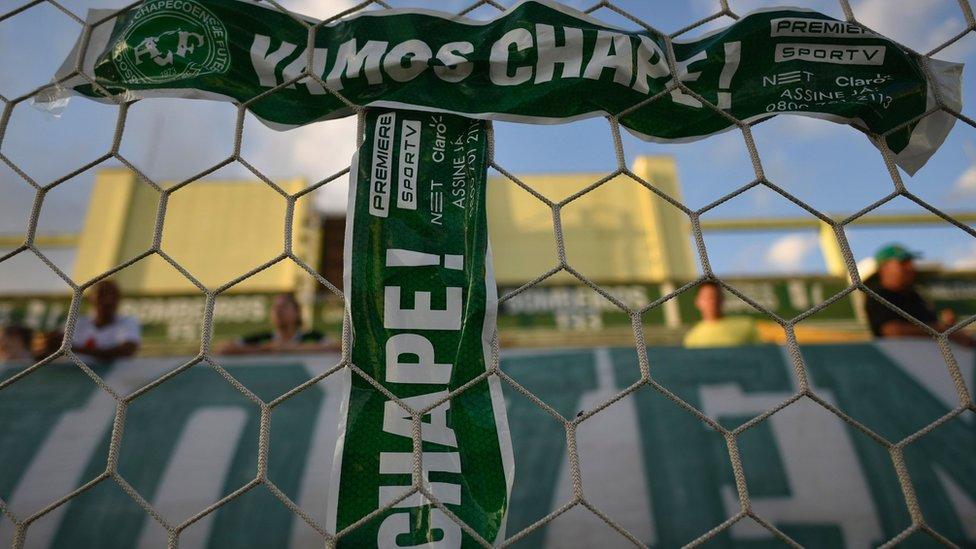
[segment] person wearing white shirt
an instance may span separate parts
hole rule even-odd
[[[102,280],[91,288],[88,295],[90,311],[88,316],[80,316],[77,321],[73,335],[72,344],[73,351],[79,354],[83,360],[87,358],[96,361],[106,362],[135,355],[138,350],[141,339],[141,328],[136,318],[117,314],[121,295],[118,285],[113,280]]]

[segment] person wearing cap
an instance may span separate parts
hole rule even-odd
[[[937,315],[933,308],[918,292],[915,287],[916,277],[914,262],[921,254],[907,249],[899,244],[889,244],[879,249],[874,256],[877,270],[868,282],[868,287],[884,299],[919,321],[939,331],[944,330],[956,323],[955,313],[948,309],[944,309]],[[865,311],[871,332],[875,337],[884,338],[917,337],[930,335],[923,329],[876,299],[870,297],[866,300]],[[965,334],[958,332],[949,337],[955,342],[971,346],[974,340]]]

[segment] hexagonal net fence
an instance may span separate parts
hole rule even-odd
[[[617,166],[614,172],[562,200],[552,201],[495,160],[493,137],[489,145],[489,166],[533,196],[551,212],[558,265],[499,299],[502,304],[559,273],[567,273],[624,312],[631,319],[640,373],[638,381],[609,399],[573,417],[564,416],[500,368],[498,338],[494,338],[492,361],[482,379],[493,375],[538,406],[565,429],[571,481],[572,500],[527,527],[494,544],[514,544],[571,509],[583,507],[637,547],[645,543],[592,503],[583,487],[576,435],[579,426],[641,388],[656,391],[725,439],[740,509],[732,517],[687,543],[690,547],[702,544],[741,521],[752,521],[791,547],[800,545],[762,516],[752,506],[738,443],[739,436],[801,399],[808,399],[867,436],[890,455],[911,520],[910,526],[883,544],[891,547],[920,532],[950,547],[953,543],[929,525],[922,513],[902,451],[907,445],[966,411],[976,409],[949,345],[952,336],[976,320],[968,317],[941,333],[888,302],[862,281],[844,229],[851,223],[900,196],[975,238],[976,230],[907,190],[884,137],[938,111],[946,112],[965,125],[976,128],[976,122],[936,97],[936,107],[884,134],[864,134],[879,149],[892,186],[888,195],[842,219],[832,217],[801,200],[769,179],[752,136],[752,125],[732,117],[678,81],[674,82],[630,111],[680,89],[735,125],[747,147],[755,179],[701,208],[692,209],[629,169],[619,130],[619,114],[605,116],[612,136]],[[350,335],[348,315],[343,323],[341,360],[332,367],[272,400],[263,400],[227,371],[213,353],[215,300],[233,286],[282,261],[292,260],[340,299],[344,294],[292,251],[294,207],[299,199],[348,174],[350,167],[293,194],[286,191],[240,155],[247,105],[303,78],[312,78],[359,114],[358,141],[362,141],[364,111],[306,69],[303,74],[245,103],[238,103],[233,155],[178,184],[163,188],[120,153],[131,103],[119,101],[113,143],[105,154],[54,181],[38,181],[0,151],[0,159],[36,192],[22,244],[0,257],[0,264],[22,254],[34,255],[71,288],[72,297],[62,344],[55,353],[1,381],[0,391],[12,387],[55,360],[70,360],[117,403],[104,471],[71,492],[29,516],[18,516],[0,499],[0,510],[15,527],[13,547],[22,547],[32,524],[101,483],[115,483],[168,534],[170,548],[179,546],[181,532],[253,488],[264,484],[292,513],[317,532],[326,546],[335,546],[343,536],[393,506],[393,502],[340,532],[329,531],[290,499],[267,474],[272,411],[281,404],[336,373],[347,369],[383,390],[376,381],[350,361]],[[211,368],[261,410],[256,475],[251,481],[180,523],[169,522],[128,482],[118,469],[119,448],[126,431],[126,415],[129,404],[195,365]],[[958,403],[950,412],[901,440],[888,440],[828,401],[812,388],[794,330],[797,324],[856,291],[865,292],[929,334],[938,346],[958,395]],[[725,427],[657,381],[647,353],[642,322],[644,314],[705,281],[714,281],[783,328],[797,388],[793,395],[732,430]],[[798,206],[831,228],[841,250],[851,283],[846,289],[794,318],[784,318],[723,280],[711,267],[700,220],[704,214],[753,188],[766,188]],[[119,394],[73,351],[70,344],[86,289],[152,254],[159,257],[183,275],[206,297],[200,350],[194,358],[129,394]],[[632,307],[575,268],[567,256],[561,215],[562,209],[616,177],[627,177],[688,216],[702,271],[701,277],[641,307]],[[236,161],[285,199],[287,204],[282,249],[278,256],[217,288],[203,284],[161,246],[169,198],[180,189]],[[69,179],[112,158],[129,169],[160,194],[151,247],[129,260],[88,280],[74,280],[49,258],[37,242],[38,220],[48,192]],[[94,78],[79,69],[94,26],[55,0],[34,0],[0,13],[0,22],[47,3],[77,23],[85,41],[74,73],[17,97],[1,97],[0,148],[16,106],[78,74],[100,90]],[[482,546],[493,546],[432,496],[420,470],[420,427],[414,429],[414,468],[412,489],[404,497],[419,491]],[[723,16],[735,20],[741,16],[724,0],[717,0],[714,13],[665,36],[668,66],[676,73],[672,40]],[[957,0],[967,28],[922,56],[925,70],[930,58],[976,31],[976,19],[968,0]],[[302,21],[312,37],[319,26],[367,9],[393,9],[382,0],[367,0],[316,25]],[[648,23],[609,1],[600,1],[584,11],[594,14],[607,9],[645,29],[658,32]],[[461,16],[478,9],[507,9],[494,0],[479,0],[457,13]],[[864,27],[848,0],[837,0],[848,22]],[[397,400],[419,426],[423,413]],[[473,381],[429,407],[434,408],[473,386]],[[264,0],[278,10],[288,11],[275,0]],[[105,19],[139,6],[137,1]]]

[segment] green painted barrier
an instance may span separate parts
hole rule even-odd
[[[577,440],[584,493],[590,502],[645,543],[655,547],[675,547],[695,539],[740,510],[725,439],[653,389],[645,387],[580,424]],[[911,524],[888,450],[817,405],[803,399],[743,433],[737,440],[753,511],[803,545],[858,548],[883,544]],[[260,410],[206,365],[197,365],[134,401],[127,413],[117,471],[170,522],[184,521],[255,477]],[[50,365],[0,392],[0,498],[22,519],[104,471],[115,403],[73,365]],[[959,399],[938,349],[930,342],[901,341],[872,344],[807,346],[802,349],[812,387],[818,394],[889,441],[900,440],[954,409]],[[760,346],[734,349],[648,348],[652,376],[669,390],[727,427],[734,427],[782,402],[796,390],[793,369],[781,347]],[[338,376],[332,376],[279,405],[271,415],[268,477],[319,524],[324,524],[341,389]],[[961,547],[976,544],[976,417],[967,411],[905,447],[905,461],[923,515],[932,528]],[[555,350],[504,354],[501,368],[566,418],[596,406],[639,379],[635,350],[623,349]],[[565,429],[531,401],[504,384],[516,466],[506,535],[512,536],[570,500]],[[165,545],[166,533],[110,480],[76,497],[27,529],[27,547],[103,548]],[[322,538],[260,485],[221,507],[183,532],[180,547],[319,547]],[[269,401],[336,363],[335,357],[258,357],[226,361],[227,371],[261,398]],[[630,543],[590,513],[572,510],[520,541],[520,547],[616,547]],[[96,369],[114,389],[125,394],[178,365],[179,360],[143,359]],[[712,546],[751,549],[779,545],[772,535],[745,519],[712,539]],[[975,387],[973,352],[954,349],[962,376],[970,391]],[[925,534],[908,537],[905,547],[927,547],[935,544]],[[0,520],[0,544],[9,544],[14,529]],[[11,365],[0,372],[3,379],[19,370]]]

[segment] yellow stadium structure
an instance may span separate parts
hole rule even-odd
[[[689,279],[697,276],[690,236],[690,221],[681,211],[625,175],[618,175],[560,209],[560,215],[567,256],[571,265],[590,279],[604,283],[659,282],[671,279]],[[517,285],[527,282],[552,269],[558,263],[551,208],[506,177],[498,176],[489,179],[487,204],[490,234],[495,262],[496,279],[500,285]],[[560,174],[520,174],[518,179],[552,201],[560,201],[606,178],[606,173],[564,173]],[[677,200],[682,198],[674,159],[668,156],[641,156],[636,159],[632,169],[635,174]],[[572,277],[563,271],[552,278],[551,282],[569,281]]]
[[[213,288],[230,281],[282,253],[286,199],[260,180],[203,180],[186,186],[173,193],[168,202],[161,243],[162,250],[175,259],[205,286]],[[89,203],[89,209],[78,242],[73,278],[83,282],[150,248],[160,195],[151,187],[139,182],[133,173],[123,168],[98,171]],[[116,278],[125,293],[143,295],[183,294],[197,291],[189,280],[158,256],[152,256],[121,271]],[[279,267],[265,270],[230,288],[230,293],[241,293],[295,291],[304,277],[298,264],[286,262]],[[308,199],[296,202],[293,235],[293,249],[296,255],[314,267],[318,262],[319,233],[316,215]],[[307,185],[302,178],[275,182],[286,192],[297,192]]]
[[[593,280],[608,283],[659,282],[672,279],[688,279],[696,277],[688,218],[670,204],[623,174],[612,179],[560,210],[567,254],[573,266]],[[179,189],[168,201],[161,247],[207,287],[217,287],[260,265],[256,258],[272,259],[282,252],[286,201],[261,180],[201,180]],[[85,281],[150,247],[160,194],[122,168],[97,171],[84,225],[78,239],[73,279]],[[502,175],[489,178],[487,203],[497,282],[501,285],[520,285],[553,268],[558,264],[551,209],[542,202]],[[116,278],[126,293],[136,295],[182,294],[197,291],[188,279],[156,255],[121,271]],[[320,265],[322,226],[310,200],[296,201],[292,250],[314,269]],[[551,200],[561,200],[606,177],[606,173],[570,173],[566,174],[525,174],[520,179]],[[299,291],[306,277],[298,266],[288,261],[280,268],[268,269],[228,289],[232,293]],[[677,200],[681,198],[675,162],[668,156],[641,156],[633,163],[633,172]],[[302,178],[275,182],[286,192],[297,192],[307,184]],[[549,282],[568,281],[571,275],[561,272]]]

